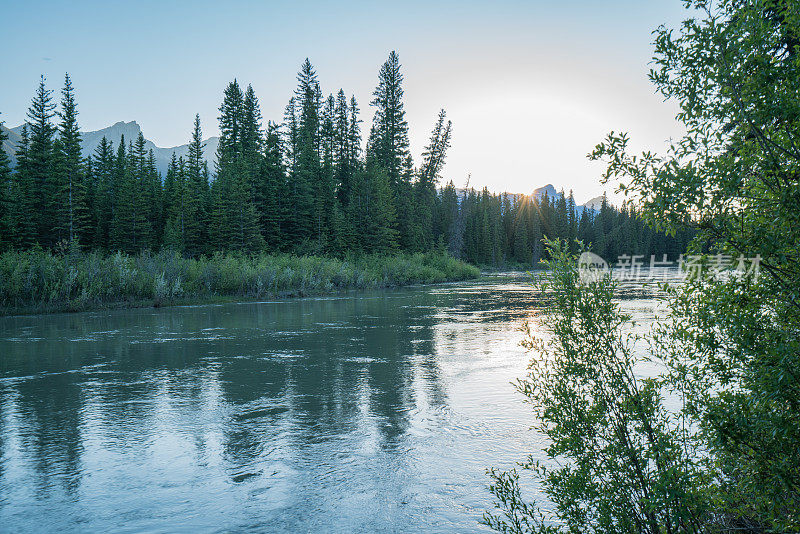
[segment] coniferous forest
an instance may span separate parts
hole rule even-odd
[[[2,8],[6,41],[26,43],[0,64],[2,101],[15,102],[19,126],[0,128],[0,523],[11,531],[473,532],[481,525],[505,534],[619,533],[640,534],[800,533],[800,0],[685,0],[633,11],[629,2],[550,3],[509,1],[383,5],[275,3],[149,6],[116,1],[97,6],[10,2]],[[139,118],[186,141],[178,147],[159,148],[131,121],[92,131],[99,111],[122,102]],[[308,58],[296,69],[292,50],[321,48],[326,63],[359,85],[355,92],[326,85]],[[400,45],[422,79],[414,86],[394,51],[375,72],[350,63],[352,49],[388,51]],[[586,180],[586,159],[602,166],[595,182]],[[587,190],[598,185],[614,192],[585,201]],[[539,172],[568,177],[557,189]],[[183,84],[192,89],[203,101],[188,99]],[[645,63],[651,87],[640,84]]]
[[[234,80],[225,87],[219,110],[220,141],[216,155],[205,154],[199,115],[194,118],[187,157],[173,157],[165,176],[161,176],[140,132],[137,139],[102,140],[93,155],[82,157],[76,92],[68,74],[58,99],[42,77],[31,103],[16,152],[17,165],[12,169],[7,155],[0,152],[0,250],[22,251],[38,246],[48,250],[91,250],[134,254],[144,251],[171,250],[190,258],[224,252],[343,256],[354,253],[378,254],[441,251],[470,263],[487,266],[535,266],[542,257],[542,237],[582,240],[611,262],[620,254],[667,255],[674,257],[683,251],[691,236],[684,232],[671,237],[648,228],[631,208],[616,209],[604,201],[598,209],[576,209],[573,193],[549,196],[502,194],[456,188],[452,180],[442,185],[442,172],[453,129],[443,109],[434,119],[430,139],[416,166],[412,157],[403,100],[403,76],[398,56],[394,51],[380,69],[370,108],[374,116],[367,132],[363,126],[361,105],[342,90],[325,97],[311,61],[304,61],[297,76],[298,85],[280,122],[263,120],[255,90]]]

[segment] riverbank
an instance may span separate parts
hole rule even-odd
[[[7,252],[0,255],[0,315],[81,311],[112,308],[141,307],[317,295],[352,289],[374,289],[455,281],[477,278],[481,274],[477,268],[441,253],[403,254],[384,256],[364,255],[343,260],[317,256],[216,254],[210,257],[186,258],[175,252],[143,253],[135,256],[119,253],[109,255],[95,252],[72,255],[60,255],[40,250],[21,252]]]

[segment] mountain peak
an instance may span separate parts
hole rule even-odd
[[[534,190],[533,195],[535,198],[540,199],[544,196],[547,196],[553,199],[560,195],[552,184],[548,184],[543,187]]]

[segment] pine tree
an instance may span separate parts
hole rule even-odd
[[[220,109],[219,124],[221,133],[217,150],[216,177],[212,185],[212,211],[210,225],[210,238],[213,250],[225,250],[233,248],[232,242],[235,238],[235,231],[233,219],[233,212],[234,208],[232,195],[234,181],[238,180],[241,151],[241,128],[243,109],[243,95],[236,79],[226,87]]]
[[[151,219],[150,224],[149,246],[153,249],[157,249],[161,247],[165,223],[163,208],[163,190],[162,177],[156,166],[154,150],[152,148],[148,150],[147,160],[145,169],[147,197],[152,202],[150,212]]]
[[[396,52],[392,51],[380,70],[379,75],[379,82],[373,94],[371,105],[376,108],[368,146],[368,159],[384,169],[393,191],[397,191],[402,177],[408,166],[409,154],[408,126],[406,121],[403,100],[404,91],[402,87],[403,78],[400,68],[399,58]]]
[[[154,189],[152,172],[148,164],[148,152],[146,148],[146,142],[140,130],[135,143],[130,148],[128,153],[129,159],[129,169],[132,176],[133,198],[132,197],[133,215],[132,237],[134,250],[139,251],[153,246],[153,228],[152,221],[157,218],[158,214],[154,212],[156,205],[156,195]]]
[[[54,204],[51,208],[56,215],[54,231],[65,236],[72,247],[88,244],[91,238],[83,162],[81,154],[81,137],[77,121],[77,108],[74,97],[74,90],[69,76],[67,73],[62,91],[61,110],[58,114],[61,120],[58,126],[59,139],[58,150],[54,152],[59,161],[56,177],[57,188],[53,199]]]
[[[460,254],[460,249],[456,251],[456,240],[455,236],[456,226],[456,221],[459,215],[459,205],[457,193],[453,182],[451,180],[443,189],[441,193],[441,201],[436,219],[437,223],[437,236],[441,237],[451,255],[457,258],[456,254]]]
[[[284,111],[284,116],[282,128],[283,145],[285,152],[285,158],[284,165],[293,173],[296,169],[297,164],[298,142],[298,131],[297,108],[295,97],[291,97]]]
[[[320,116],[319,86],[315,71],[307,58],[297,76],[298,84],[295,94],[295,101],[299,109],[299,119],[297,123],[297,142],[294,165],[290,176],[292,205],[291,210],[291,224],[288,229],[289,237],[296,245],[315,236],[315,202],[314,191],[321,174],[319,137],[320,131]]]
[[[391,189],[386,171],[381,167],[368,164],[365,170],[364,182],[366,187],[363,205],[365,215],[362,228],[362,246],[365,251],[373,253],[389,253],[397,250],[396,214],[391,200],[392,194]]]
[[[94,177],[94,195],[95,201],[93,205],[95,223],[92,239],[93,246],[102,249],[108,249],[110,244],[109,240],[111,224],[118,195],[118,190],[115,186],[115,167],[113,145],[104,135],[92,158],[92,166]]]
[[[12,247],[10,225],[11,191],[11,174],[10,159],[3,148],[3,144],[9,138],[4,130],[4,123],[0,120],[0,253]]]
[[[566,205],[568,219],[568,230],[567,239],[572,252],[576,252],[577,250],[575,241],[577,238],[577,226],[578,222],[574,197],[572,189],[569,194]]]
[[[242,127],[244,107],[244,97],[237,80],[229,83],[224,92],[223,101],[219,109],[220,113],[219,120],[220,136],[217,155],[217,175],[227,166],[235,165],[237,159],[242,153]]]
[[[286,225],[287,211],[287,182],[282,157],[282,149],[280,131],[278,126],[270,122],[267,127],[263,157],[264,167],[260,193],[261,205],[257,206],[260,220],[261,233],[269,250],[279,250],[284,247],[285,243],[284,229]]]
[[[444,164],[446,152],[450,145],[451,125],[450,120],[445,124],[446,115],[445,111],[441,110],[431,136],[430,141],[423,154],[423,160],[415,190],[415,238],[412,246],[418,250],[428,250],[434,246],[434,215],[436,210],[437,190],[441,170]]]
[[[184,236],[185,214],[184,210],[185,166],[181,158],[180,164],[175,152],[173,152],[167,171],[164,184],[164,211],[166,219],[163,238],[163,246],[169,250],[183,251],[185,247]]]
[[[361,146],[362,142],[358,103],[355,96],[351,96],[348,112],[346,141],[341,142],[347,146],[346,163],[342,168],[346,168],[346,172],[340,171],[341,180],[339,197],[341,202],[342,236],[347,248],[360,248],[356,229],[361,227],[356,224],[357,216],[355,211],[359,203],[354,199],[357,189],[363,187],[362,174],[363,165],[361,158]]]
[[[193,256],[198,256],[206,250],[206,238],[207,234],[206,223],[207,219],[206,206],[206,201],[208,185],[203,152],[205,145],[202,141],[202,132],[199,114],[196,114],[186,163],[185,176],[182,186],[181,198],[184,208],[183,212],[182,241],[186,253]],[[248,132],[248,143],[256,142],[251,136],[253,132]],[[178,173],[177,168],[172,172]]]
[[[555,214],[554,237],[559,239],[566,240],[569,238],[569,219],[567,205],[567,201],[565,197],[563,189],[555,200]]]
[[[217,157],[217,175],[213,185],[210,239],[216,250],[234,250],[251,252],[263,248],[263,239],[259,231],[258,218],[253,201],[252,180],[248,173],[247,156],[245,152],[245,107],[244,96],[235,79],[225,90],[219,118],[221,132]]]
[[[45,78],[42,74],[37,90],[27,114],[27,124],[30,140],[26,155],[24,171],[27,180],[32,188],[30,194],[33,202],[32,211],[37,230],[37,239],[41,244],[49,246],[55,245],[57,237],[53,232],[55,224],[52,208],[57,202],[58,185],[53,172],[53,145],[55,130],[52,121],[55,114],[55,104],[52,100],[52,91],[46,88]]]
[[[115,193],[112,218],[109,230],[109,248],[113,251],[119,251],[131,253],[138,251],[136,228],[137,216],[137,201],[136,196],[137,190],[135,160],[132,145],[126,149],[124,134],[120,139],[113,165],[113,181]]]
[[[332,150],[333,154],[333,163],[335,170],[335,181],[337,188],[337,197],[342,206],[347,206],[352,179],[351,158],[348,104],[344,91],[340,89],[336,98],[333,123],[334,137]]]
[[[11,183],[9,193],[8,227],[11,234],[11,240],[14,248],[23,249],[33,246],[38,241],[38,218],[35,206],[34,176],[29,158],[30,150],[30,138],[27,122],[23,127],[21,134],[21,142],[17,148],[16,154],[17,166],[11,177]]]
[[[404,170],[394,188],[390,187],[390,200],[396,214],[396,226],[399,248],[409,251],[421,249],[417,241],[419,223],[415,192],[414,171],[409,155]]]
[[[338,252],[342,245],[340,221],[338,215],[335,215],[337,205],[335,177],[335,165],[334,154],[336,141],[335,130],[335,99],[331,94],[326,100],[322,112],[320,128],[320,144],[321,166],[314,186],[315,208],[315,218],[317,249],[321,251]]]

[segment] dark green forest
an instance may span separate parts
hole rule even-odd
[[[160,175],[142,134],[137,139],[103,140],[92,156],[82,157],[75,88],[67,74],[58,102],[42,76],[28,111],[13,170],[6,154],[0,153],[0,250],[26,250],[37,245],[48,250],[90,250],[131,253],[168,249],[194,258],[220,251],[342,256],[352,253],[378,254],[440,250],[471,263],[489,266],[533,266],[542,258],[541,238],[579,239],[612,262],[619,254],[676,255],[684,251],[691,236],[685,230],[671,237],[645,226],[633,208],[616,209],[604,201],[599,210],[576,210],[572,192],[548,197],[456,189],[452,181],[443,186],[441,174],[451,139],[451,124],[443,110],[436,116],[430,139],[416,167],[409,149],[409,135],[403,101],[403,77],[397,53],[392,52],[381,68],[370,106],[374,112],[364,148],[359,103],[342,90],[325,97],[312,64],[306,59],[297,75],[298,85],[281,122],[263,121],[256,92],[234,80],[225,89],[219,111],[220,140],[213,170],[208,168],[199,115],[195,117],[187,158],[173,158],[165,177]]]

